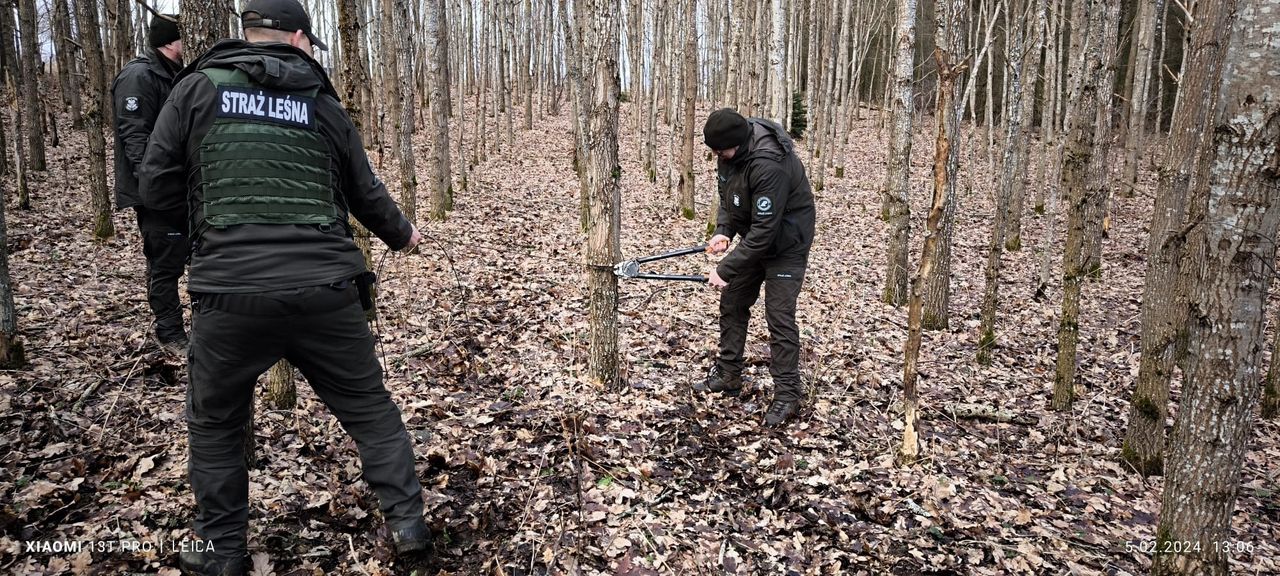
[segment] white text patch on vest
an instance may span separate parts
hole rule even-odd
[[[278,93],[257,89],[239,87],[219,87],[219,110],[217,116],[221,118],[232,118],[262,121],[306,128],[314,128],[314,111],[315,101],[310,97]]]

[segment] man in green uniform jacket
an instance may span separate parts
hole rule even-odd
[[[192,247],[189,287],[193,303],[187,410],[190,451],[189,476],[198,507],[194,531],[212,551],[182,553],[180,565],[189,574],[242,574],[247,553],[248,484],[243,437],[258,376],[283,357],[295,365],[356,442],[363,465],[363,478],[376,494],[398,555],[426,553],[431,548],[413,450],[399,410],[386,390],[356,285],[366,272],[363,257],[346,226],[349,213],[395,250],[409,250],[422,240],[373,173],[359,136],[312,51],[327,48],[312,34],[310,18],[296,0],[250,0],[241,16],[246,40],[223,40],[183,71],[161,113],[144,159],[141,190],[146,207],[157,211],[189,206]]]
[[[805,396],[798,369],[800,344],[795,312],[813,238],[816,216],[813,196],[803,164],[795,153],[793,142],[780,125],[764,119],[743,117],[728,107],[711,113],[704,127],[704,141],[717,157],[720,202],[715,232],[707,248],[713,255],[726,252],[734,236],[742,237],[738,245],[709,275],[709,284],[722,290],[720,302],[720,354],[707,379],[693,386],[696,390],[736,395],[741,391],[744,351],[751,306],[757,301],[762,284],[765,289],[766,318],[770,332],[771,372],[775,395],[764,419],[768,426],[778,426],[796,415]]]

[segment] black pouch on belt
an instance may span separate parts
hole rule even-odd
[[[355,282],[358,290],[361,304],[363,310],[368,311],[374,307],[372,288],[377,280],[376,274],[370,271],[366,271],[355,278]]]

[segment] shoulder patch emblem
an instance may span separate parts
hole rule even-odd
[[[764,213],[769,212],[772,208],[772,202],[770,198],[766,197],[760,197],[756,202],[756,207],[758,212]]]
[[[125,98],[125,111],[137,111],[139,107],[138,97],[131,96]]]
[[[739,195],[735,194],[734,193],[733,199],[733,203],[735,207],[737,207],[741,205],[740,199]]]

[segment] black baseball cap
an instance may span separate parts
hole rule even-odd
[[[328,50],[327,45],[321,41],[313,34],[311,20],[301,3],[296,0],[250,0],[241,14],[242,26],[247,29],[257,27],[275,29],[285,31],[300,31],[304,32],[314,47],[323,50]]]

